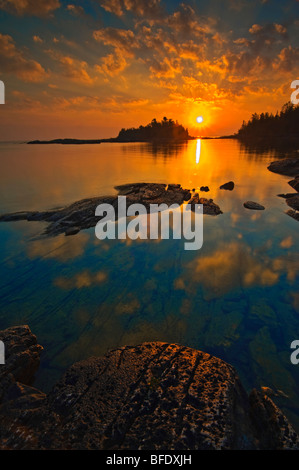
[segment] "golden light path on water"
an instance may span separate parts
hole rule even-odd
[[[200,159],[201,145],[201,139],[197,139],[196,150],[196,164],[198,164]]]

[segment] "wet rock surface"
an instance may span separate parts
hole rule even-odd
[[[284,175],[293,176],[299,175],[299,158],[291,157],[293,158],[286,158],[272,162],[271,163],[268,167],[270,171]]]
[[[37,344],[36,336],[32,334],[28,326],[18,326],[9,328],[0,332],[0,340],[4,343],[5,349],[5,364],[0,364],[0,400],[2,400],[4,396],[8,391],[11,385],[15,384],[15,382],[21,382],[25,385],[30,385],[39,366],[40,362],[40,354],[43,348]]]
[[[284,416],[269,397],[253,390],[248,398],[233,367],[221,360],[203,352],[176,344],[149,342],[134,347],[127,346],[111,351],[103,357],[94,357],[75,364],[69,368],[47,396],[35,389],[17,382],[18,374],[11,370],[14,381],[4,389],[0,403],[0,449],[148,449],[153,450],[230,449],[299,449],[298,437]],[[30,356],[37,345],[28,327],[20,327],[20,346],[18,346],[16,333],[12,342],[8,340],[10,333],[7,329],[1,333],[7,344],[8,357],[13,355],[12,351],[19,347]],[[24,335],[28,340],[28,350],[24,349]],[[40,347],[34,353],[40,353]]]
[[[298,195],[299,189],[299,175],[287,183],[296,191],[298,191],[296,193],[292,193],[280,194],[277,196],[285,198],[287,205],[291,207],[291,209],[287,210],[286,213],[288,215],[294,219],[298,221],[299,221],[299,193]]]
[[[297,211],[299,211],[299,194],[294,196],[293,196],[286,199],[286,201],[287,205],[291,207],[293,209]]]
[[[297,175],[294,179],[288,182],[291,187],[295,189],[295,191],[299,192],[299,175]]]
[[[191,205],[191,210],[195,212],[195,205],[198,204],[202,204],[203,206],[203,214],[216,215],[222,214],[223,213],[220,208],[216,203],[214,203],[213,199],[208,199],[201,197],[200,197],[198,193],[195,193],[188,203]]]
[[[232,181],[230,181],[220,186],[220,189],[229,190],[230,190],[230,191],[234,189],[234,182]]]
[[[265,207],[258,203],[253,201],[247,201],[243,204],[245,208],[252,210],[265,210]]]
[[[67,235],[74,235],[83,229],[87,229],[95,226],[101,217],[95,215],[96,207],[101,204],[110,204],[114,207],[116,220],[118,216],[118,195],[127,196],[126,201],[127,206],[138,203],[142,204],[149,210],[151,204],[164,204],[168,205],[176,204],[180,205],[190,200],[191,196],[190,190],[182,188],[180,184],[135,183],[133,184],[126,184],[115,187],[119,194],[114,196],[104,196],[85,199],[76,202],[65,207],[46,211],[25,211],[0,215],[0,222],[10,222],[23,220],[32,221],[42,221],[49,222],[43,235],[54,236],[64,233]],[[215,215],[222,213],[220,210],[215,210],[216,205],[209,200],[202,198],[200,204],[204,204],[204,213]]]

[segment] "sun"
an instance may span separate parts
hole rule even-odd
[[[202,123],[203,121],[203,117],[202,116],[198,116],[196,119],[197,123]]]

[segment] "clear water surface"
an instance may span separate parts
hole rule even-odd
[[[92,228],[71,237],[37,238],[46,224],[38,222],[0,223],[1,258],[0,263],[0,328],[27,323],[45,348],[35,385],[47,391],[71,363],[122,345],[155,340],[180,343],[214,354],[235,366],[246,388],[265,386],[281,391],[275,400],[299,430],[299,367],[290,363],[290,343],[299,337],[299,289],[298,222],[286,215],[286,202],[276,194],[292,192],[288,182],[290,178],[269,172],[266,166],[280,155],[269,152],[249,151],[234,140],[202,140],[199,160],[199,142],[158,146],[149,144],[53,145],[33,145],[6,143],[0,144],[0,213],[24,210],[40,210],[62,206],[86,197],[116,193],[114,186],[125,183],[142,182],[179,183],[190,190],[207,184],[211,191],[203,196],[213,198],[224,213],[216,217],[204,216],[204,243],[200,251],[184,251],[184,240],[98,241]],[[265,205],[266,211],[249,211],[242,206],[245,200],[252,200]],[[232,179],[235,183],[234,191],[219,190],[220,185]]]

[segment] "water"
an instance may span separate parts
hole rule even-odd
[[[291,178],[270,173],[266,166],[278,156],[273,153],[250,152],[234,140],[202,140],[200,154],[198,142],[160,146],[145,144],[108,144],[81,146],[0,144],[1,188],[0,212],[44,209],[62,206],[85,197],[116,193],[113,186],[130,182],[149,182],[180,183],[190,189],[208,185],[211,191],[202,195],[214,198],[224,213],[216,217],[204,216],[204,244],[200,251],[184,251],[184,240],[98,241],[92,228],[71,237],[62,236],[42,240],[36,239],[46,225],[38,222],[0,223],[1,260],[0,303],[0,328],[27,323],[45,348],[35,385],[47,391],[69,365],[92,355],[101,355],[111,348],[155,340],[181,343],[214,354],[235,366],[246,388],[266,386],[284,393],[274,399],[299,430],[299,367],[290,363],[290,343],[299,337],[298,222],[286,215],[286,202],[276,194],[293,191],[287,183]],[[265,205],[266,211],[249,211],[242,206],[245,200],[252,200]],[[233,191],[220,190],[219,185],[231,180],[236,183]]]

